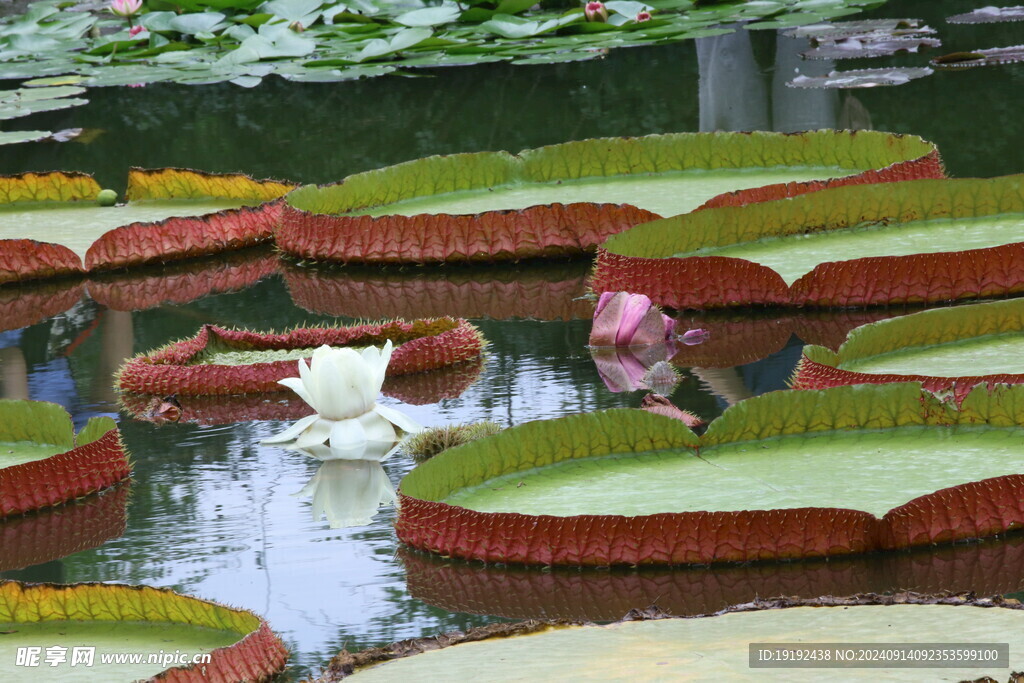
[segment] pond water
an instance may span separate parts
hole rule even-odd
[[[263,329],[371,318],[452,314],[472,318],[492,344],[480,377],[457,397],[422,403],[437,392],[420,386],[395,395],[418,396],[419,406],[388,397],[381,400],[428,426],[491,419],[504,425],[639,403],[642,394],[609,390],[586,347],[592,306],[573,299],[584,293],[588,263],[385,271],[354,269],[315,271],[277,263],[271,252],[257,251],[207,263],[207,270],[171,269],[162,277],[109,277],[88,284],[88,293],[70,286],[0,291],[0,304],[33,297],[55,314],[28,327],[0,332],[0,385],[8,397],[21,394],[66,405],[80,427],[92,415],[115,415],[136,467],[123,531],[114,523],[98,545],[58,559],[0,573],[0,577],[33,581],[146,583],[253,610],[267,618],[293,651],[289,677],[314,674],[334,653],[511,618],[556,616],[608,620],[657,600],[676,611],[704,612],[764,595],[843,593],[911,588],[1013,593],[1024,589],[1021,539],[832,562],[648,571],[547,571],[493,567],[428,558],[398,547],[393,530],[394,510],[386,507],[366,527],[335,529],[313,515],[310,499],[295,496],[317,472],[318,462],[257,442],[285,428],[284,420],[233,421],[228,405],[211,424],[151,424],[120,414],[110,375],[125,358],[195,333],[203,322]],[[922,55],[839,63],[798,61],[801,43],[766,32],[740,33],[675,45],[614,51],[601,61],[545,66],[483,65],[339,84],[293,84],[275,78],[249,91],[229,84],[197,87],[169,85],[91,90],[85,107],[35,116],[29,127],[95,129],[93,141],[7,146],[0,160],[0,172],[60,169],[94,172],[102,186],[123,189],[128,166],[179,166],[309,182],[329,182],[357,172],[432,154],[531,147],[587,137],[723,129],[793,130],[853,126],[920,135],[938,144],[951,176],[990,176],[1024,171],[1024,129],[1017,124],[1024,95],[1024,66],[943,72],[896,87],[840,91],[791,89],[784,85],[797,68],[806,74],[892,64],[922,65]],[[707,420],[742,398],[784,388],[804,340],[835,339],[855,324],[899,313],[891,310],[808,317],[758,312],[684,317],[683,324],[713,329],[709,343],[684,350],[691,366],[671,399]],[[1020,23],[979,27],[946,25],[944,17],[964,10],[958,0],[893,2],[870,15],[920,17],[939,30],[946,52],[1021,43]],[[92,504],[115,520],[126,498],[117,491]],[[399,454],[383,464],[395,485],[413,463]],[[0,532],[38,534],[22,519],[0,523]],[[196,283],[241,288],[194,299]],[[142,290],[176,303],[143,306]]]

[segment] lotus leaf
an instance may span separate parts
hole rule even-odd
[[[670,617],[655,609],[631,611],[624,620],[607,625],[558,623],[541,621],[493,625],[463,634],[451,634],[403,642],[353,654],[342,652],[329,665],[322,681],[333,681],[354,671],[354,680],[373,681],[479,676],[492,680],[530,679],[537,680],[612,679],[631,680],[696,678],[710,680],[748,679],[758,666],[753,657],[757,644],[778,649],[799,642],[814,642],[825,634],[842,644],[877,643],[882,633],[886,639],[884,647],[896,649],[891,643],[992,643],[1009,641],[1008,661],[994,661],[998,652],[993,645],[992,659],[977,666],[956,668],[956,661],[941,666],[942,676],[959,680],[1020,669],[1024,663],[1016,648],[1024,645],[1016,636],[1024,619],[1024,609],[1016,600],[978,599],[971,594],[933,596],[902,593],[892,596],[862,595],[808,599],[757,600],[701,617]],[[859,667],[857,662],[816,661],[809,666],[785,668],[785,680],[812,681],[821,679],[821,669],[841,669],[843,680],[919,681],[922,672],[909,667]]]
[[[741,402],[726,411],[700,439],[678,421],[640,411],[621,410],[529,423],[440,455],[412,471],[401,483],[397,535],[406,544],[450,556],[504,562],[587,565],[630,564],[677,564],[827,556],[987,536],[1024,526],[1021,426],[1024,388],[976,389],[958,410],[910,383],[840,388],[816,392],[775,392]],[[959,511],[952,523],[946,513],[949,508]]]
[[[65,275],[193,257],[247,246],[270,239],[272,227],[280,213],[280,203],[269,202],[287,192],[292,186],[274,181],[254,181],[238,174],[209,174],[183,169],[130,170],[126,205],[114,208],[94,204],[101,190],[91,177],[81,174],[56,173],[42,174],[29,173],[0,178],[0,196],[7,201],[0,208],[0,283]]]
[[[150,587],[109,584],[24,584],[14,581],[0,581],[0,627],[6,634],[0,645],[0,671],[8,680],[24,673],[26,667],[17,665],[16,650],[28,646],[64,646],[69,663],[73,646],[94,646],[92,666],[65,667],[61,680],[132,680],[157,676],[166,681],[237,680],[268,680],[285,667],[289,651],[264,621],[252,613]],[[178,651],[187,656],[209,652],[208,663],[169,667],[167,662],[148,662],[147,653],[172,653]],[[101,663],[102,655],[121,653],[143,653],[142,663]]]
[[[503,260],[576,254],[589,251],[608,236],[647,219],[689,211],[717,194],[724,203],[736,203],[805,192],[822,187],[793,181],[844,176],[838,184],[941,175],[933,147],[917,138],[821,131],[805,134],[749,133],[680,134],[586,140],[523,151],[517,155],[495,152],[430,157],[352,176],[332,186],[303,186],[289,195],[275,240],[280,249],[303,259],[382,263]],[[757,192],[722,195],[727,191],[758,186]],[[888,167],[885,171],[855,172]]]
[[[486,343],[477,329],[466,320],[445,318],[358,325],[349,327],[301,328],[279,334],[226,329],[206,324],[195,337],[175,343],[127,361],[117,373],[116,386],[122,391],[145,394],[193,396],[246,394],[285,391],[277,380],[298,376],[297,363],[290,358],[310,357],[313,349],[322,345],[361,347],[383,345],[389,338],[396,346],[387,370],[390,375],[423,372],[479,358]],[[285,352],[289,360],[278,358]]]
[[[1024,20],[1024,6],[1001,7],[987,6],[967,13],[950,16],[947,21],[953,24],[966,24],[989,23],[1007,22]]]
[[[0,399],[0,518],[63,503],[103,489],[128,478],[131,470],[114,421],[108,417],[93,417],[76,437],[70,416],[59,405],[37,401]]]
[[[1019,256],[1024,235],[1020,212],[1024,211],[1024,175],[981,180],[925,180],[883,185],[834,188],[784,201],[699,212],[640,225],[609,239],[600,251],[591,286],[598,291],[632,291],[649,295],[657,304],[679,308],[713,308],[757,304],[801,305],[822,307],[935,302],[1003,296],[1024,290],[1024,272],[1019,271]],[[849,260],[827,261],[838,253]]]
[[[932,69],[924,67],[891,67],[889,68],[865,69],[842,71],[832,71],[826,76],[798,76],[786,84],[792,87],[805,88],[832,88],[843,89],[901,85],[915,79],[933,74]]]
[[[1024,46],[1018,45],[1009,47],[982,49],[966,52],[957,52],[941,56],[931,60],[931,64],[938,68],[946,69],[967,68],[977,66],[986,66],[1016,63],[1024,60]]]
[[[1024,364],[1018,362],[1024,343],[1024,300],[1015,300],[985,303],[926,311],[864,326],[852,331],[836,355],[821,348],[807,348],[793,379],[794,389],[821,388],[843,384],[919,381],[931,391],[954,391],[959,398],[978,383],[1024,383]]]

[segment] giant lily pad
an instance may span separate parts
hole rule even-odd
[[[587,263],[568,262],[555,264],[495,264],[484,267],[435,270],[414,273],[365,268],[319,269],[288,267],[284,269],[284,279],[294,304],[314,313],[367,319],[380,316],[409,319],[419,316],[437,317],[455,314],[469,318],[561,320],[588,319],[593,315],[593,304],[580,298],[586,291]]]
[[[0,284],[18,280],[42,278],[188,258],[246,246],[271,239],[272,227],[280,215],[280,204],[272,202],[292,187],[275,181],[257,181],[235,174],[209,174],[183,169],[131,170],[128,181],[128,205],[105,208],[94,203],[101,190],[92,178],[79,173],[24,174],[0,178],[0,195],[5,205],[0,206]]]
[[[970,12],[951,16],[947,18],[948,22],[954,24],[970,24],[1020,21],[1024,20],[1024,6],[1017,6],[1001,7],[987,6]]]
[[[121,393],[118,398],[120,408],[136,419],[155,423],[180,422],[214,425],[254,420],[295,421],[316,412],[309,404],[296,396],[279,392],[269,396],[262,394],[231,395],[184,395],[180,396]],[[408,404],[419,405],[434,403],[459,396],[480,377],[484,364],[482,359],[478,358],[430,371],[386,376],[382,389],[383,394]]]
[[[793,643],[812,642],[823,634],[840,643],[877,643],[881,633],[888,639],[878,647],[898,649],[897,643],[984,643],[992,658],[959,668],[954,661],[941,667],[942,676],[955,680],[974,679],[1024,667],[1024,658],[1017,650],[1024,642],[1015,636],[1024,622],[1024,607],[1014,600],[976,598],[972,593],[929,595],[900,593],[892,596],[862,595],[808,599],[784,598],[752,601],[701,617],[671,617],[656,609],[630,612],[622,621],[606,625],[540,621],[493,625],[469,632],[408,641],[351,654],[345,650],[331,661],[321,681],[333,681],[353,671],[355,681],[380,681],[477,676],[492,680],[564,680],[587,679],[729,680],[747,678],[758,668],[753,657],[758,642],[771,649],[793,649]],[[840,670],[843,680],[921,680],[921,671],[910,668],[865,667],[833,661],[816,661],[809,672],[792,667],[783,668],[786,680],[815,680],[821,677],[819,669]],[[1007,642],[1000,662],[995,644]]]
[[[1024,175],[990,179],[925,180],[883,185],[834,188],[784,201],[694,213],[648,223],[611,238],[600,251],[591,285],[597,291],[632,291],[646,294],[656,303],[677,308],[719,308],[741,305],[795,305],[824,307],[937,302],[1002,296],[1024,291],[1024,276],[1020,255],[1024,246]],[[837,253],[849,260],[828,261]]]
[[[822,186],[805,182],[847,176],[840,184],[942,176],[934,147],[918,138],[877,134],[820,131],[793,135],[773,133],[697,133],[585,140],[529,150],[518,153],[494,152],[430,157],[352,176],[337,184],[322,187],[304,186],[287,196],[281,227],[274,233],[278,248],[299,258],[326,261],[380,263],[511,260],[586,253],[610,236],[640,222],[692,210],[713,197],[744,188],[764,188],[757,195],[723,198],[729,204],[808,192]]]
[[[106,488],[129,477],[131,469],[114,421],[108,417],[91,418],[85,428],[76,436],[70,417],[63,408],[55,404],[35,401],[0,399],[0,518],[63,503]]]
[[[212,325],[204,325],[197,335],[127,361],[117,373],[116,386],[123,391],[155,395],[176,394],[183,396],[244,394],[285,391],[277,380],[298,376],[297,360],[310,357],[314,348],[324,345],[359,347],[383,345],[389,338],[396,345],[388,369],[388,374],[395,375],[427,371],[478,358],[484,350],[485,342],[476,327],[463,320],[449,317],[329,328],[301,328],[279,334],[227,329]]]
[[[639,605],[655,605],[675,615],[701,615],[766,596],[793,595],[813,596],[864,593],[893,593],[905,590],[927,593],[970,589],[981,595],[1007,594],[1024,590],[1024,534],[1014,533],[1005,538],[896,552],[879,553],[814,561],[742,564],[691,567],[595,568],[491,565],[453,560],[403,548],[399,549],[409,592],[414,598],[447,611],[492,615],[515,619],[563,619],[612,622]]]
[[[807,347],[793,378],[793,388],[812,389],[849,384],[919,381],[930,391],[953,391],[960,398],[978,383],[1024,383],[1024,364],[1018,361],[1024,341],[1024,300],[1016,299],[926,311],[864,326],[852,331],[837,353],[818,347]]]
[[[8,679],[25,674],[25,664],[16,662],[18,648],[47,646],[64,647],[65,663],[59,663],[61,680],[96,680],[124,680],[209,681],[268,680],[285,667],[289,651],[264,621],[251,612],[179,595],[167,589],[109,584],[27,584],[9,581],[0,583],[0,628],[6,633],[0,644],[0,672]],[[103,663],[103,654],[142,653],[142,663]],[[73,667],[75,649],[94,648],[91,664]],[[171,653],[171,660],[148,662],[148,653]],[[192,656],[209,654],[205,661],[192,664]],[[40,653],[40,662],[48,654],[47,649]],[[180,653],[184,659],[174,660],[174,653]]]
[[[934,67],[946,69],[956,69],[1017,63],[1024,60],[1024,45],[1015,45],[1015,46],[974,50],[966,52],[957,52],[937,57],[930,62]]]
[[[1024,526],[1024,426],[1024,387],[977,388],[958,410],[910,383],[879,386],[842,387],[818,392],[773,392],[730,407],[699,439],[679,421],[640,411],[618,410],[530,423],[443,453],[412,471],[402,482],[397,530],[400,540],[414,547],[460,558],[533,564],[603,565],[678,564],[831,556],[989,536]]]
[[[111,489],[59,506],[0,520],[0,571],[17,569],[62,558],[77,552],[97,547],[124,534],[127,521],[126,512],[129,484],[117,484]]]

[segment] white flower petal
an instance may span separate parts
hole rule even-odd
[[[300,378],[290,377],[278,381],[278,383],[290,389],[294,392],[304,401],[319,412],[318,408],[312,396],[303,382]]]
[[[309,428],[298,437],[292,447],[297,449],[308,448],[312,446],[323,444],[329,437],[333,422],[319,417]]]
[[[398,440],[398,436],[393,425],[389,420],[373,410],[366,413],[358,418],[358,420],[365,430],[367,441],[387,444],[388,448]]]
[[[356,419],[339,420],[333,424],[330,433],[330,445],[332,449],[338,449],[343,450],[355,448],[363,448],[366,443],[366,434],[363,425]]]
[[[377,390],[373,385],[375,377],[373,372],[357,352],[349,348],[341,348],[325,358],[317,373],[318,388],[321,405],[321,414],[328,418],[336,420],[354,418],[372,409],[373,403],[376,398]]]
[[[272,444],[288,442],[293,440],[299,436],[302,432],[319,419],[318,415],[313,414],[300,419],[281,433],[275,435],[262,440],[261,444]]]
[[[379,404],[374,407],[374,411],[407,433],[416,433],[422,431],[423,427],[414,420],[403,413],[393,408]]]

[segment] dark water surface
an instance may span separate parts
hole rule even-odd
[[[79,425],[94,414],[116,416],[136,468],[127,501],[127,529],[117,527],[126,499],[113,493],[89,504],[112,521],[107,537],[99,546],[1,575],[33,581],[108,581],[160,585],[264,614],[293,650],[292,675],[315,673],[340,648],[358,648],[511,618],[611,619],[655,601],[680,614],[717,610],[724,605],[779,593],[809,596],[902,588],[1011,593],[1024,589],[1022,539],[828,563],[644,571],[535,570],[492,568],[422,556],[399,548],[392,529],[394,510],[385,508],[368,527],[333,529],[312,515],[309,499],[295,496],[318,469],[318,463],[258,441],[284,428],[285,421],[228,421],[209,425],[177,423],[160,427],[119,413],[110,375],[125,357],[192,334],[204,323],[278,329],[303,323],[450,314],[472,318],[492,344],[480,377],[458,397],[438,400],[436,388],[417,386],[395,392],[420,405],[384,398],[426,426],[491,419],[504,424],[640,403],[641,394],[609,391],[587,349],[591,305],[572,300],[583,293],[587,263],[405,271],[342,269],[319,273],[278,264],[269,252],[253,252],[195,270],[171,270],[163,278],[113,278],[88,285],[88,294],[73,287],[0,290],[0,304],[39,297],[62,312],[22,329],[0,332],[0,378],[7,396],[26,391],[32,397],[66,405]],[[1024,67],[1010,66],[941,73],[898,87],[836,92],[786,89],[796,67],[803,73],[896,64],[924,65],[926,56],[844,62],[799,62],[796,53],[806,45],[767,32],[741,33],[672,46],[618,50],[600,62],[520,67],[492,64],[341,84],[294,84],[273,78],[252,91],[229,85],[190,87],[163,84],[89,91],[87,107],[39,115],[27,127],[100,129],[104,132],[92,142],[3,147],[0,172],[63,169],[93,172],[104,186],[122,188],[128,167],[184,167],[329,183],[347,174],[436,153],[522,148],[598,136],[716,129],[797,129],[852,126],[918,134],[938,143],[951,176],[993,176],[1024,171]],[[799,318],[792,315],[687,316],[684,323],[719,330],[708,347],[691,352],[697,368],[687,371],[672,400],[709,420],[730,403],[783,387],[803,343],[841,338],[846,328],[891,314],[865,312]],[[871,16],[921,17],[938,30],[945,45],[936,54],[1022,43],[1021,25],[947,26],[944,16],[969,10],[961,2],[893,2]],[[140,297],[142,287],[186,302],[216,276],[239,289],[178,304],[151,305]],[[383,464],[396,485],[412,462],[398,455]],[[0,529],[25,534],[41,533],[25,521],[0,523]]]

